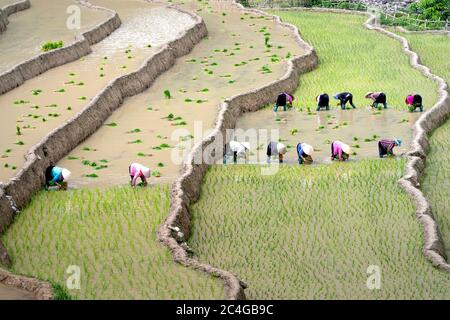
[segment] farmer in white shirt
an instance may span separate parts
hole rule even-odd
[[[244,157],[247,164],[248,159],[248,155],[250,148],[250,144],[247,142],[240,142],[232,140],[224,146],[223,151],[223,164],[226,164],[227,160],[227,156],[232,154],[233,156],[233,161],[235,165],[237,162],[238,157]]]

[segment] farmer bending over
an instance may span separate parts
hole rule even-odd
[[[67,182],[63,181],[66,180],[70,176],[71,172],[67,169],[51,165],[51,166],[47,167],[45,174],[46,183],[45,188],[47,190],[52,186],[56,186],[61,190],[67,190]]]
[[[141,178],[142,182],[146,187],[148,183],[146,179],[150,178],[150,169],[138,163],[132,163],[129,167],[129,173],[131,180],[131,186],[135,188],[137,181],[138,178]]]
[[[298,143],[297,147],[297,151],[299,164],[312,164],[313,161],[312,156],[314,150],[312,146],[306,143]]]
[[[287,151],[286,147],[284,144],[277,142],[272,141],[268,144],[267,151],[267,163],[270,163],[271,159],[272,156],[278,154],[279,162],[279,163],[283,163],[283,156]]]
[[[397,138],[396,140],[383,139],[378,142],[379,155],[381,159],[385,155],[389,157],[390,156],[394,157],[395,155],[393,152],[393,148],[397,146],[401,147],[402,142],[403,141]]]
[[[344,161],[348,160],[350,156],[351,150],[350,146],[340,141],[335,141],[331,143],[331,160],[335,160],[336,159],[340,161]]]
[[[321,94],[316,97],[317,103],[317,107],[316,111],[320,111],[321,108],[325,108],[328,112],[329,108],[329,97],[327,93],[322,93],[324,94]]]
[[[226,164],[228,155],[233,154],[233,161],[235,165],[237,162],[237,158],[240,157],[244,157],[247,164],[248,160],[248,155],[250,147],[250,144],[247,142],[242,142],[242,143],[235,141],[231,141],[225,145],[223,151],[223,164]]]
[[[287,106],[292,107],[292,103],[295,97],[285,92],[278,94],[278,96],[276,102],[274,106],[274,111],[277,112],[278,108],[279,107],[283,107],[284,112],[285,111],[287,110]]]
[[[421,95],[417,94],[413,95],[411,94],[406,97],[405,102],[407,105],[410,112],[414,112],[418,107],[421,113],[423,110],[422,99]]]
[[[348,101],[355,110],[356,106],[353,103],[353,96],[351,93],[347,92],[343,92],[341,93],[334,94],[333,98],[340,101],[338,104],[338,105],[340,104],[342,110],[345,110],[346,107],[345,106]]]
[[[387,108],[386,97],[385,93],[381,92],[368,92],[365,96],[365,98],[370,99],[373,101],[372,106],[372,108],[378,108],[378,104],[383,104],[385,110]]]

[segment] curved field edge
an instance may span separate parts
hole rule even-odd
[[[446,251],[447,263],[450,255],[450,225],[448,201],[450,194],[449,178],[447,169],[450,158],[449,142],[450,132],[450,124],[448,118],[446,122],[432,133],[430,140],[430,151],[427,158],[422,183],[422,190],[430,203],[438,225],[441,232]],[[413,50],[419,53],[422,64],[429,66],[433,73],[438,74],[446,80],[447,84],[450,83],[450,62],[447,58],[450,48],[450,33],[422,32],[403,32],[399,34],[407,38]]]
[[[405,159],[393,160],[366,160],[353,163],[336,163],[332,165],[319,165],[310,167],[281,165],[275,175],[262,176],[259,165],[242,165],[212,166],[206,176],[201,193],[201,200],[192,206],[193,229],[189,244],[199,259],[238,274],[249,286],[245,293],[249,299],[448,299],[450,295],[448,284],[450,276],[432,267],[423,256],[419,249],[423,242],[423,232],[413,215],[413,206],[409,198],[398,186],[397,181],[404,171]],[[370,290],[367,286],[372,266],[379,268],[381,275],[381,289]]]
[[[25,0],[23,1],[18,1],[0,8],[0,34],[6,30],[9,23],[8,17],[13,14],[30,8],[31,4],[29,0]]]
[[[99,128],[112,112],[120,106],[125,98],[138,94],[150,86],[157,77],[172,66],[175,60],[191,51],[193,47],[207,35],[207,30],[203,20],[198,15],[172,6],[173,9],[189,15],[194,19],[195,24],[180,34],[177,38],[165,45],[149,59],[143,63],[138,70],[124,75],[112,80],[108,86],[94,97],[90,104],[72,118],[45,136],[40,142],[33,146],[25,157],[26,162],[16,175],[5,184],[0,184],[0,234],[4,232],[12,222],[16,215],[45,184],[44,170],[52,163],[56,163],[80,143]],[[0,257],[3,257],[1,262],[8,267],[10,262],[4,247],[0,244]],[[22,287],[27,286],[26,282]]]
[[[313,47],[303,41],[297,28],[290,24],[283,22],[277,17],[255,9],[247,9],[232,0],[232,5],[237,6],[241,11],[254,13],[272,18],[276,23],[289,29],[295,35],[296,41],[300,47],[305,48],[306,53],[300,56],[295,56],[289,60],[286,74],[282,77],[265,86],[243,94],[237,95],[227,99],[219,105],[219,114],[214,128],[211,134],[193,147],[182,166],[180,176],[173,184],[171,190],[171,203],[169,215],[158,231],[158,239],[168,247],[172,253],[174,260],[179,263],[214,275],[221,278],[226,284],[226,299],[245,299],[244,289],[245,285],[234,274],[214,267],[208,264],[202,263],[195,259],[190,258],[184,241],[189,238],[191,227],[191,215],[189,209],[190,204],[198,200],[202,181],[209,163],[213,163],[217,155],[210,150],[221,150],[222,146],[220,136],[225,137],[226,129],[234,128],[238,117],[244,112],[255,111],[272,102],[272,97],[282,91],[293,91],[298,85],[299,75],[315,68],[317,64],[317,57]]]
[[[156,230],[166,216],[169,206],[169,185],[154,185],[148,188],[111,187],[103,189],[82,189],[63,192],[39,192],[26,207],[2,238],[14,262],[11,272],[35,276],[64,288],[74,269],[70,271],[70,265],[79,267],[80,283],[80,290],[66,290],[73,299],[188,299],[221,299],[225,296],[223,283],[219,279],[174,263],[169,251],[156,240]]]
[[[234,260],[235,264],[231,265],[218,264],[218,265],[233,271],[233,272],[237,272],[236,271],[233,267],[233,266],[237,265],[241,267],[247,263],[245,261],[247,261],[253,265],[258,265],[258,263],[253,263],[252,260],[255,260],[250,256],[249,256],[243,261],[237,262]],[[214,228],[214,232],[218,234],[220,234],[220,236],[225,237],[225,236],[220,227],[222,225],[219,223],[212,223],[211,221],[211,217],[206,217],[208,218],[204,218],[206,222],[209,218],[208,225],[211,229]],[[245,247],[250,246],[244,241],[236,241],[239,242],[238,247],[234,252],[233,250],[233,254],[228,256],[227,258],[221,257],[219,258],[225,260],[229,261],[233,259],[233,255],[239,255],[239,247],[242,247],[243,243]],[[234,211],[228,207],[227,206],[228,211],[219,213],[217,208],[220,208],[220,204],[216,204],[212,206],[212,207],[216,208],[212,211],[220,215],[225,216],[227,215],[229,211]],[[433,272],[436,274],[440,274],[435,272],[432,268],[427,268],[426,265],[424,267],[423,262],[424,260],[420,261],[419,256],[418,257],[417,252],[415,252],[415,258],[427,271],[428,272]],[[253,190],[253,184],[251,184],[252,186],[251,188],[248,186],[242,190],[242,192],[236,191],[238,190],[232,189],[234,193],[240,195],[245,194],[249,189]],[[416,232],[418,237],[417,239],[421,239],[420,243],[418,246],[417,244],[417,240],[415,246],[416,247],[420,246],[424,238],[421,238],[422,233],[421,230],[416,228],[414,232]],[[243,175],[233,177],[236,179],[230,179],[233,183],[233,184],[237,182],[235,181],[241,181],[238,179],[241,179],[245,181],[246,177],[246,176],[245,172]],[[214,248],[213,249],[209,248],[203,251],[206,253],[216,252],[218,255],[221,251],[222,250]],[[252,198],[253,199],[248,199],[243,201],[243,202],[248,203],[258,203],[258,201],[256,201]],[[401,173],[400,174],[401,170],[396,176],[391,182],[395,186],[396,179],[400,177]],[[441,290],[436,294],[448,294],[441,286],[439,290]],[[239,225],[239,222],[235,221],[232,222],[233,227]],[[223,260],[219,261],[212,261],[204,259],[202,259],[212,263],[219,263]],[[219,192],[214,193],[215,195],[216,196],[211,196],[211,198],[216,197],[218,193],[219,195],[222,190]],[[265,295],[266,296],[262,295],[257,297],[261,298],[266,298],[269,296]],[[383,297],[385,298],[393,298],[396,296],[394,295],[389,296],[391,297],[385,296]],[[395,191],[395,195],[400,194],[398,188]],[[234,234],[233,235],[229,235],[228,234],[229,238],[233,238],[237,235]],[[202,239],[199,243],[204,244],[206,239]],[[414,279],[415,276],[412,274],[412,270],[413,269],[409,268],[409,271],[411,271],[411,275]],[[202,205],[198,203],[194,205],[194,207],[198,206],[202,206]],[[222,202],[221,206],[226,207],[227,205]],[[197,222],[192,223],[194,224],[194,230],[197,225]],[[244,273],[237,273],[241,276],[243,276],[246,274]],[[414,225],[418,226],[414,221],[414,219],[412,219],[412,223],[414,223]],[[198,247],[194,246],[194,251],[197,251]],[[251,225],[256,227],[258,225],[256,222],[255,224]],[[405,293],[405,297],[409,297],[406,291]],[[195,236],[195,229],[192,237],[194,238]],[[233,199],[231,201],[227,203],[234,203]],[[425,290],[420,294],[426,294]],[[347,202],[352,203],[352,199]],[[214,243],[214,241],[209,241],[209,243]],[[288,204],[287,200],[283,203]],[[271,192],[271,190],[266,190],[267,192]],[[232,196],[230,194],[230,199],[232,199]],[[206,201],[210,200],[208,197]],[[316,289],[320,291],[319,287]],[[225,199],[221,197],[222,201],[223,200]],[[403,165],[401,169],[402,171],[403,169]],[[204,184],[203,188],[206,188]],[[249,286],[252,286],[251,282]],[[233,230],[232,227],[229,229]],[[255,179],[253,182],[257,181]],[[404,162],[402,162],[403,164],[404,166]],[[252,211],[253,213],[253,209],[251,209]],[[250,228],[252,231],[254,230]],[[192,240],[190,243],[192,244]],[[259,251],[257,250],[255,249],[255,251]],[[447,280],[446,278],[444,282]],[[208,179],[208,175],[207,178],[205,179]],[[239,201],[241,201],[240,198]],[[312,268],[314,268],[313,265]],[[415,236],[417,235],[412,235]],[[198,257],[201,258],[203,257]],[[393,292],[395,291],[394,289]]]
[[[80,37],[69,45],[50,51],[42,53],[32,58],[22,62],[12,67],[8,70],[0,74],[0,95],[5,93],[21,85],[26,81],[43,73],[53,68],[76,60],[92,52],[91,46],[99,42],[107,37],[121,25],[121,19],[115,11],[102,7],[93,5],[87,1],[77,0],[80,5],[98,10],[109,12],[111,16],[105,21],[100,23],[89,30],[81,34]]]

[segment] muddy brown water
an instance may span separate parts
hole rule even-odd
[[[72,29],[68,28],[66,22],[70,15],[66,11],[69,6],[77,4],[72,0],[31,0],[31,7],[25,10],[9,16],[9,20],[8,29],[0,35],[0,50],[1,54],[0,63],[0,73],[9,69],[20,62],[27,60],[41,53],[41,45],[49,41],[63,41],[65,46],[75,41],[75,37],[80,34],[107,19],[111,14],[107,12],[98,10],[90,9],[80,5],[76,5],[80,8],[80,29]]]
[[[413,123],[418,119],[421,113],[410,113],[388,109],[379,111],[368,108],[342,110],[333,108],[329,111],[311,111],[295,109],[275,112],[270,108],[266,108],[257,112],[245,114],[237,121],[236,128],[246,131],[250,134],[252,129],[257,130],[259,139],[251,143],[255,154],[250,158],[250,162],[266,162],[266,148],[269,141],[281,139],[284,144],[288,146],[288,151],[285,157],[287,163],[297,163],[298,159],[296,147],[299,142],[306,142],[312,145],[315,150],[313,157],[315,163],[331,163],[330,156],[331,152],[330,141],[340,140],[352,146],[352,151],[357,153],[350,157],[352,161],[357,160],[378,157],[378,139],[383,138],[401,138],[403,142],[402,146],[394,149],[395,154],[400,154],[407,151],[411,140],[411,132]],[[259,133],[259,129],[268,130],[267,136]],[[368,138],[372,141],[364,141]],[[273,134],[270,130],[275,130]],[[238,139],[242,141],[242,136]]]
[[[0,300],[34,300],[36,299],[34,295],[24,290],[20,290],[20,289],[0,284]]]
[[[61,161],[60,165],[68,168],[72,171],[71,186],[97,186],[123,184],[129,182],[128,167],[131,162],[140,162],[161,173],[161,178],[151,178],[155,182],[170,182],[178,175],[179,163],[184,153],[190,150],[194,142],[202,139],[202,134],[194,131],[194,122],[199,121],[205,131],[212,128],[218,112],[218,104],[226,98],[267,84],[285,74],[287,66],[285,57],[290,51],[293,56],[303,53],[289,30],[276,25],[272,20],[261,19],[254,15],[245,15],[228,3],[217,1],[209,1],[211,8],[196,1],[187,1],[183,7],[195,12],[204,18],[209,34],[190,54],[179,59],[172,68],[158,78],[148,90],[141,94],[128,99],[105,123],[109,124],[116,123],[115,127],[105,125]],[[270,52],[266,52],[264,33],[270,32],[272,46]],[[262,74],[261,69],[263,65],[268,65],[273,73]],[[172,138],[172,134],[178,134],[189,140],[183,142]],[[172,121],[163,118],[170,114],[183,119]],[[165,99],[163,91],[167,89],[171,92],[172,99]],[[270,57],[275,54],[280,58],[280,62],[272,62]],[[186,125],[174,126],[178,121],[185,121]],[[163,144],[168,144],[170,148],[157,149]],[[173,161],[172,152],[176,155],[178,161]],[[95,173],[97,178],[85,177]],[[188,135],[193,135],[195,139],[189,139]],[[259,32],[265,26],[266,32]],[[92,161],[97,166],[91,167]],[[210,69],[213,73],[207,74]],[[191,99],[192,103],[185,100]]]
[[[40,141],[46,134],[72,117],[83,108],[89,104],[90,100],[112,80],[117,77],[135,70],[164,44],[172,40],[181,32],[196,22],[188,15],[160,5],[137,0],[93,0],[91,3],[113,9],[121,16],[122,26],[107,38],[93,47],[93,52],[89,55],[76,61],[51,70],[35,78],[28,81],[21,86],[5,94],[0,97],[0,181],[5,181],[13,176],[24,162],[24,156],[31,146]],[[33,91],[38,89],[43,91],[34,96]],[[17,135],[16,126],[20,127],[21,135]],[[25,145],[16,145],[20,140]],[[65,92],[54,92],[64,88]],[[18,103],[21,99],[25,103]],[[80,99],[86,96],[86,100]]]

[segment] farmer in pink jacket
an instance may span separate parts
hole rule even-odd
[[[423,110],[422,99],[421,95],[417,94],[411,95],[413,94],[410,94],[406,97],[405,102],[408,107],[410,112],[414,112],[418,107],[421,113]]]
[[[333,141],[331,144],[331,160],[335,160],[336,159],[340,161],[344,161],[348,160],[350,156],[351,150],[350,146],[340,141]]]
[[[129,173],[131,180],[131,186],[135,188],[137,181],[138,178],[142,178],[141,179],[145,187],[148,184],[147,179],[150,178],[150,169],[138,163],[132,163],[129,167]]]

